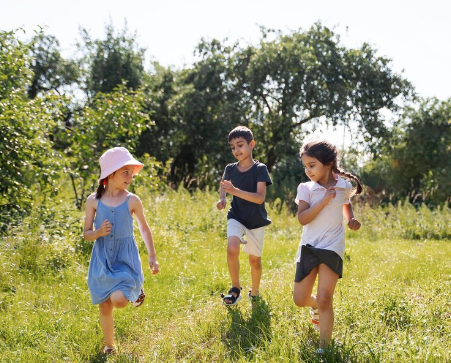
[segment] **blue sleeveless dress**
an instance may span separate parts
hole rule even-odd
[[[105,302],[114,291],[122,291],[129,301],[134,302],[138,299],[144,280],[141,262],[133,231],[133,218],[130,213],[128,203],[131,193],[122,204],[116,207],[110,207],[104,204],[99,199],[94,224],[96,229],[100,228],[101,224],[107,219],[113,225],[109,235],[98,238],[95,242],[92,251],[88,274],[88,284],[93,304],[99,304]]]

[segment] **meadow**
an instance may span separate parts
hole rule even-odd
[[[161,272],[152,276],[146,262],[146,250],[137,230],[135,231],[144,266],[146,299],[143,307],[114,310],[118,354],[106,357],[100,353],[103,345],[97,307],[91,304],[86,278],[92,242],[82,240],[83,213],[75,209],[69,200],[61,200],[52,209],[38,208],[18,227],[11,229],[2,239],[0,246],[0,362],[300,362],[316,362],[321,360],[315,355],[319,335],[312,327],[307,309],[297,308],[292,301],[294,261],[302,229],[292,212],[277,200],[267,206],[273,223],[267,228],[263,261],[262,300],[252,305],[245,298],[235,307],[224,307],[219,295],[230,288],[226,259],[226,212],[216,210],[217,192],[189,192],[183,190],[147,195],[145,190],[136,190],[145,204],[146,216],[153,231]],[[431,209],[401,204],[383,208],[355,207],[355,215],[364,224],[359,232],[348,231],[343,280],[339,281],[334,298],[335,324],[333,346],[321,361],[334,362],[450,362],[451,357],[451,211],[446,208]],[[251,286],[247,255],[241,253],[241,274],[244,293]]]

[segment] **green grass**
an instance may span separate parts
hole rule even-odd
[[[20,227],[1,240],[0,248],[0,362],[316,362],[315,351],[319,337],[309,324],[308,310],[297,308],[292,301],[294,259],[302,230],[295,217],[279,206],[269,210],[273,223],[267,230],[263,260],[262,301],[252,307],[245,298],[237,307],[223,307],[220,297],[230,286],[226,262],[225,212],[216,210],[217,193],[190,193],[182,190],[159,196],[137,191],[144,203],[147,217],[153,231],[161,272],[153,277],[144,263],[146,300],[143,306],[137,309],[130,307],[114,311],[118,355],[106,358],[99,353],[103,345],[98,318],[98,308],[91,304],[86,279],[91,243],[81,240],[83,214],[72,209],[68,202],[60,202],[54,209],[37,211]],[[357,208],[356,215],[364,224],[359,232],[348,231],[343,279],[338,282],[334,302],[336,317],[333,347],[326,357],[327,362],[451,362],[451,268],[450,213],[448,209],[430,211],[425,208],[415,209],[405,204],[385,209]],[[250,287],[250,276],[246,254],[241,254],[243,291]],[[144,246],[136,229],[143,262],[147,259]]]

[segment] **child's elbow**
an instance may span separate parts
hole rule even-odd
[[[263,204],[265,201],[265,196],[263,195],[258,195],[258,197],[256,201],[255,200],[256,204],[262,205],[260,204]]]

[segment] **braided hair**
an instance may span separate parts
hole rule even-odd
[[[106,178],[99,180],[99,185],[96,191],[96,199],[100,199],[106,187],[107,182],[107,178]]]
[[[362,188],[361,183],[357,177],[351,173],[347,172],[340,168],[339,164],[339,160],[337,148],[333,144],[326,140],[321,139],[311,141],[303,145],[300,151],[300,156],[306,155],[317,159],[324,165],[328,165],[332,164],[332,171],[337,174],[346,178],[354,181],[357,186],[355,191],[352,195],[362,193]]]

